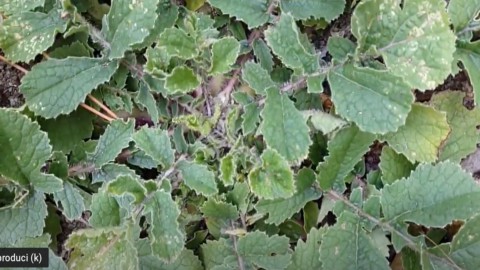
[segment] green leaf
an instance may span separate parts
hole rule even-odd
[[[92,173],[92,183],[96,183],[107,182],[111,181],[117,178],[118,176],[123,175],[129,175],[133,177],[135,177],[136,176],[135,171],[131,170],[131,169],[124,165],[116,164],[107,164],[103,166],[102,165],[102,169],[96,170]]]
[[[269,72],[272,72],[274,63],[270,48],[267,45],[262,39],[256,39],[253,43],[253,48],[254,54],[256,58],[263,68]]]
[[[128,143],[132,140],[132,136],[134,132],[134,127],[135,125],[134,120],[130,119],[126,122],[122,120],[118,120],[112,121],[105,131],[100,137],[94,152],[92,155],[92,159],[96,167],[99,168],[105,164],[115,159],[120,152],[123,148],[128,147]]]
[[[41,169],[50,157],[52,149],[46,133],[41,131],[39,125],[23,115],[13,110],[0,108],[0,149],[2,149],[2,158],[0,161],[0,174],[12,181],[23,186],[27,186],[31,183],[35,188],[48,193],[58,191],[62,189],[62,181],[54,176],[41,173]]]
[[[279,235],[267,236],[264,232],[256,231],[247,234],[239,239],[237,249],[238,255],[249,261],[259,268],[262,268],[268,270],[276,270],[285,269],[289,263],[292,256],[289,251],[289,239],[285,236],[277,236]]]
[[[157,125],[159,121],[159,115],[157,105],[155,98],[151,92],[150,91],[148,86],[144,83],[142,83],[138,92],[137,99],[138,103],[139,103],[144,107],[145,107],[148,113],[149,114],[154,125]]]
[[[42,234],[45,223],[45,219],[47,215],[47,206],[44,200],[44,193],[36,192],[32,195],[27,197],[27,201],[19,206],[12,208],[4,208],[0,210],[0,245],[14,245],[19,240],[26,237],[36,237]]]
[[[169,0],[159,0],[156,11],[157,17],[153,29],[151,29],[148,36],[144,38],[143,42],[133,46],[134,49],[142,49],[150,46],[154,43],[160,40],[160,34],[165,30],[174,26],[179,14],[179,9],[177,5]]]
[[[476,269],[480,264],[480,239],[478,229],[480,225],[480,215],[476,215],[476,216],[466,222],[454,236],[451,244],[451,248],[449,256],[455,262],[464,269]]]
[[[211,5],[221,10],[224,14],[228,14],[235,17],[240,20],[246,23],[250,29],[258,27],[264,24],[268,21],[270,16],[267,12],[267,0],[207,0]]]
[[[180,93],[185,94],[190,92],[197,88],[200,84],[200,78],[194,72],[191,68],[183,66],[178,66],[173,69],[171,74],[167,76],[165,83],[165,87],[169,94],[175,94]]]
[[[143,150],[146,154],[154,159],[158,163],[162,165],[162,167],[166,168],[170,167],[173,163],[175,158],[171,143],[167,131],[156,128],[149,128],[144,126],[138,131],[133,135],[133,139],[138,147]]]
[[[220,201],[217,201],[217,200],[213,198],[209,198],[202,206],[200,209],[204,215],[208,218],[212,218],[228,220],[233,220],[238,218],[238,213],[237,209],[234,205]]]
[[[54,9],[47,14],[38,12],[24,12],[9,17],[4,21],[0,30],[0,46],[6,57],[14,62],[27,62],[33,59],[37,55],[45,51],[54,43],[55,35],[59,32],[66,31],[67,21],[61,18],[61,13]]]
[[[455,32],[460,32],[469,26],[469,24],[475,20],[480,10],[480,0],[451,0],[448,5],[448,11],[451,22],[453,24]]]
[[[198,193],[206,196],[210,196],[218,193],[217,185],[215,180],[215,176],[213,172],[209,171],[207,166],[187,161],[179,161],[177,168],[181,171],[183,179],[186,185],[190,188],[194,190]]]
[[[437,111],[430,107],[419,104],[414,104],[410,113],[407,118],[405,125],[399,128],[397,132],[385,134],[384,138],[393,149],[397,152],[405,155],[409,161],[413,162],[417,161],[422,162],[434,162],[438,157],[439,148],[450,132],[450,128],[447,122],[445,113]]]
[[[34,8],[45,5],[44,4],[45,0],[0,0],[0,12],[7,16],[12,14],[16,14],[34,9]]]
[[[362,269],[389,269],[389,263],[380,251],[377,245],[362,227],[360,218],[351,212],[345,211],[337,218],[337,222],[334,226],[329,228],[322,238],[322,242],[320,248],[320,260],[324,269],[343,269],[347,270]]]
[[[478,71],[480,67],[480,41],[470,43],[462,42],[457,42],[457,49],[455,53],[455,58],[460,60],[464,66],[467,72],[474,91],[475,105],[480,104],[480,77]]]
[[[209,74],[213,75],[226,73],[231,70],[231,66],[235,63],[240,51],[240,44],[235,38],[231,37],[225,37],[213,43],[212,48],[212,53],[211,64]]]
[[[183,233],[179,228],[179,224],[177,220],[180,214],[178,207],[171,197],[170,194],[163,191],[156,191],[151,198],[145,205],[144,213],[149,215],[151,218],[151,227],[149,230],[149,237],[151,244],[153,253],[162,260],[168,262],[174,261],[181,253],[184,247],[185,237]]]
[[[237,170],[236,159],[234,155],[232,154],[227,154],[227,155],[223,157],[220,161],[220,173],[221,173],[219,178],[222,180],[225,185],[233,185],[235,181],[236,171]]]
[[[109,59],[122,58],[127,50],[129,50],[132,45],[140,43],[149,35],[149,31],[154,27],[157,16],[156,10],[159,0],[145,0],[141,1],[133,0],[117,0],[112,2],[109,12],[103,21],[102,30],[108,44],[102,44],[108,51],[108,55]]]
[[[92,114],[83,109],[79,109],[68,115],[61,115],[54,119],[37,119],[42,129],[47,132],[54,151],[61,151],[66,154],[68,154],[82,141],[91,137],[93,129],[92,121],[93,119]]]
[[[319,59],[309,49],[305,47],[302,41],[302,37],[293,17],[289,13],[281,15],[279,21],[274,26],[270,26],[265,32],[265,39],[272,50],[279,58],[284,65],[292,69],[299,69],[305,73],[313,73],[319,70]]]
[[[396,153],[392,148],[388,146],[384,146],[381,153],[379,167],[382,173],[381,179],[384,184],[391,184],[400,179],[409,176],[411,172],[415,167],[404,155]]]
[[[458,163],[469,154],[473,153],[477,149],[477,144],[480,140],[476,126],[480,124],[480,112],[477,108],[470,110],[463,106],[463,101],[464,93],[457,91],[446,91],[434,95],[430,102],[435,109],[446,112],[447,121],[451,128],[451,131],[446,140],[442,144],[440,151],[439,160],[448,160]]]
[[[346,125],[348,123],[342,119],[325,112],[321,111],[314,111],[311,116],[310,120],[314,128],[318,130],[322,131],[323,134],[327,134],[332,132]]]
[[[352,171],[354,167],[368,150],[370,146],[376,138],[375,135],[361,131],[358,127],[353,125],[343,129],[337,133],[333,139],[328,142],[328,146],[329,156],[325,158],[325,161],[318,166],[317,171],[319,172],[318,177],[321,189],[324,190],[328,190],[334,188],[338,188],[343,189],[344,185],[344,180],[348,173]]]
[[[48,233],[44,233],[44,234],[38,237],[33,238],[29,237],[24,238],[15,243],[14,248],[32,248],[45,247],[49,246],[51,241],[51,237]],[[54,270],[66,270],[68,269],[66,265],[63,261],[61,257],[57,256],[50,248],[48,251],[48,258],[49,262],[48,264],[48,268]],[[31,268],[14,268],[16,269],[20,269],[27,270]]]
[[[234,255],[233,245],[225,238],[221,238],[217,241],[213,241],[207,240],[206,243],[202,244],[200,249],[200,253],[201,257],[206,269],[213,269],[217,266],[222,265],[225,259],[226,258]]]
[[[20,89],[26,100],[28,107],[37,115],[47,118],[54,118],[62,114],[68,114],[76,109],[79,104],[84,101],[87,95],[96,87],[100,84],[108,81],[115,71],[117,67],[118,62],[106,62],[101,59],[69,57],[65,59],[50,59],[33,66],[32,70],[23,77]]]
[[[327,46],[328,52],[332,57],[333,58],[339,61],[343,61],[347,60],[348,56],[355,54],[356,44],[350,40],[346,38],[337,36],[332,36],[328,39]]]
[[[346,119],[355,122],[361,130],[373,133],[384,134],[388,132],[395,131],[401,126],[404,125],[414,99],[413,95],[410,90],[409,86],[404,83],[402,79],[386,71],[380,71],[367,68],[356,67],[352,64],[348,64],[341,68],[335,69],[328,74],[328,80],[332,89],[332,99],[336,107],[337,112]]]
[[[82,214],[86,209],[85,208],[84,200],[82,196],[79,192],[72,184],[68,182],[63,182],[63,190],[54,193],[54,197],[55,201],[61,205],[63,215],[69,220],[74,220],[80,218]]]
[[[248,177],[252,191],[261,198],[267,199],[288,198],[292,196],[295,192],[295,188],[293,180],[293,174],[287,161],[274,150],[270,149],[266,149],[261,156],[262,162],[262,166],[254,169],[249,173]]]
[[[125,193],[130,194],[134,197],[137,204],[143,201],[148,190],[139,182],[138,178],[127,175],[123,175],[112,181],[108,182],[106,189],[107,192],[114,195],[121,196],[125,194]]]
[[[136,269],[138,262],[138,256],[134,245],[128,238],[128,233],[125,229],[117,228],[104,228],[100,229],[89,229],[79,230],[72,233],[65,244],[66,248],[73,249],[69,255],[68,269],[86,269],[90,268],[99,269],[110,269],[114,265],[120,265],[125,269]]]
[[[314,94],[319,93],[323,93],[324,89],[323,88],[323,83],[325,79],[326,76],[323,74],[322,75],[314,76],[309,76],[307,79],[307,89],[308,93]]]
[[[120,225],[121,220],[120,215],[120,207],[117,201],[114,197],[107,193],[100,191],[92,196],[91,210],[92,214],[88,222],[95,228],[116,226]]]
[[[261,111],[257,104],[253,103],[250,103],[244,107],[244,114],[241,115],[242,121],[242,126],[243,134],[246,135],[254,132],[260,122],[260,115]]]
[[[166,263],[164,262],[154,255],[152,253],[151,247],[146,239],[140,239],[137,243],[137,248],[139,257],[139,261],[140,269],[145,270],[154,270],[158,269],[167,270],[201,270],[203,269],[201,261],[194,254],[192,250],[184,249],[177,258],[176,260],[171,263]]]
[[[288,12],[292,14],[296,19],[301,20],[312,19],[310,18],[318,19],[322,18],[329,22],[336,18],[343,13],[345,6],[345,0],[339,0],[335,1],[327,0],[280,0],[280,6],[283,12],[287,13]]]
[[[271,223],[278,225],[299,211],[310,201],[316,200],[321,197],[321,193],[311,185],[316,181],[316,174],[310,169],[304,169],[306,168],[300,170],[296,178],[297,192],[289,198],[283,199],[285,198],[270,200],[261,199],[256,205],[255,208],[259,214],[268,214],[268,218],[264,221],[267,223]]]
[[[466,219],[477,213],[480,209],[477,202],[480,198],[480,187],[476,184],[471,175],[461,169],[459,165],[454,164],[450,162],[442,162],[435,165],[425,164],[418,166],[416,170],[412,172],[409,178],[397,181],[391,185],[385,186],[382,190],[381,202],[384,215],[389,222],[405,222],[409,221],[429,227],[442,227],[448,224],[453,220],[459,220]]]
[[[264,108],[261,113],[263,121],[261,122],[260,131],[263,135],[264,139],[268,146],[274,149],[291,163],[297,163],[303,160],[308,154],[309,147],[312,143],[309,134],[309,129],[306,120],[303,116],[295,107],[293,102],[285,94],[281,94],[279,90],[275,88],[271,88],[267,90],[267,96]]]
[[[287,270],[310,270],[314,269],[319,270],[323,269],[321,262],[319,258],[320,254],[319,252],[320,244],[322,237],[325,231],[324,229],[320,229],[312,228],[310,232],[308,233],[306,241],[298,240],[297,245],[293,254],[292,262],[287,268]]]
[[[198,47],[194,38],[190,36],[184,31],[180,29],[176,28],[168,28],[161,34],[156,47],[161,47],[165,48],[168,55],[171,56],[176,56],[183,59],[189,59],[193,58],[199,54]]]
[[[275,87],[276,85],[271,78],[267,70],[264,69],[260,64],[250,61],[245,63],[242,70],[242,79],[254,90],[257,95],[266,95],[266,90],[272,87]]]
[[[396,0],[369,0],[361,2],[356,8],[352,16],[352,32],[357,39],[359,44],[357,49],[361,54],[373,47],[382,55],[386,65],[393,73],[403,78],[413,88],[424,90],[432,89],[442,82],[451,72],[456,37],[450,29],[450,23],[445,8],[445,1],[439,0],[413,0],[406,2],[400,9],[400,2]]]
[[[77,40],[73,42],[73,43],[61,46],[52,50],[47,54],[52,58],[63,59],[69,57],[69,56],[76,57],[92,57],[93,55],[93,50],[90,46],[85,43],[84,43]]]

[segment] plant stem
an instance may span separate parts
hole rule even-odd
[[[230,237],[232,240],[235,254],[237,258],[238,265],[240,270],[244,270],[245,268],[244,264],[243,259],[238,253],[237,248],[237,241],[236,236],[232,235],[230,235]],[[233,229],[236,229],[232,221],[231,224],[231,225]]]
[[[80,106],[89,111],[95,114],[105,120],[109,122],[114,121],[112,120],[116,120],[115,119],[108,116],[100,112],[89,106],[84,103],[81,103]]]
[[[21,72],[25,74],[29,71],[19,65],[16,64],[11,62],[4,57],[5,56],[0,55],[0,60],[13,67]]]
[[[102,108],[106,113],[115,119],[116,119],[120,118],[106,106],[101,102],[90,94],[87,97],[92,101]]]

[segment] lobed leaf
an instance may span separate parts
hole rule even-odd
[[[480,0],[451,0],[448,5],[448,11],[451,22],[456,32],[460,32],[467,28],[471,22],[475,20],[480,10]]]
[[[451,72],[456,37],[450,29],[450,23],[445,8],[445,0],[414,0],[408,1],[400,8],[400,1],[394,0],[368,0],[361,3],[357,6],[352,16],[352,32],[358,41],[358,53],[364,53],[373,48],[382,55],[386,65],[393,73],[403,78],[412,87],[423,91],[434,88],[443,81]]]
[[[178,170],[181,172],[183,180],[188,187],[194,190],[198,193],[206,196],[210,196],[218,193],[217,185],[215,180],[215,176],[213,172],[209,171],[207,166],[187,161],[182,161],[178,163]]]
[[[151,198],[145,205],[144,213],[150,214],[151,220],[151,226],[149,230],[149,237],[153,253],[162,260],[166,262],[172,262],[179,256],[184,248],[185,236],[180,229],[179,224],[177,220],[180,214],[178,207],[171,197],[170,194],[163,191],[156,191]]]
[[[102,44],[108,51],[108,58],[111,59],[122,58],[125,52],[130,49],[132,45],[140,43],[148,36],[150,31],[155,25],[157,17],[156,11],[159,0],[145,0],[141,1],[133,0],[114,0],[106,17],[103,21],[102,30],[108,44]]]
[[[476,269],[480,264],[480,260],[478,255],[480,254],[480,236],[478,230],[480,223],[480,215],[476,215],[465,223],[455,235],[452,240],[450,252],[449,257],[461,267],[465,269]]]
[[[281,14],[279,21],[274,26],[270,26],[265,32],[265,40],[272,50],[280,59],[284,65],[292,69],[299,69],[303,72],[309,74],[318,71],[319,67],[319,60],[317,56],[313,54],[308,47],[307,49],[302,41],[301,34],[297,26],[293,17],[289,13]]]
[[[212,46],[212,53],[211,64],[209,72],[211,75],[222,74],[226,73],[231,70],[232,66],[235,62],[240,52],[240,44],[235,38],[231,37],[226,37],[216,41]]]
[[[121,175],[114,180],[109,182],[106,186],[106,191],[112,195],[121,196],[125,194],[129,194],[135,199],[135,203],[139,204],[144,200],[147,192],[147,190],[142,184],[139,179],[130,175]]]
[[[407,118],[405,125],[399,128],[397,132],[385,134],[384,138],[395,151],[406,156],[409,161],[413,162],[417,161],[422,162],[432,162],[437,160],[440,147],[451,131],[447,121],[445,113],[436,110],[427,106],[418,104],[414,104],[410,113]]]
[[[276,85],[271,78],[267,70],[262,67],[261,64],[250,61],[245,63],[242,70],[242,79],[254,90],[257,95],[266,95],[266,90],[272,87],[275,87]]]
[[[384,146],[381,153],[379,167],[382,173],[381,179],[384,184],[391,184],[400,179],[405,178],[409,176],[411,172],[415,167],[404,155],[396,153],[392,148],[388,146]]]
[[[1,12],[5,15],[17,14],[23,12],[31,10],[37,7],[45,5],[44,4],[45,0],[0,0],[0,12]]]
[[[63,190],[54,193],[54,198],[56,202],[61,204],[62,212],[65,217],[69,220],[73,220],[78,219],[82,216],[82,212],[86,210],[84,200],[82,196],[78,190],[72,184],[68,182],[63,182]]]
[[[320,259],[323,269],[386,269],[390,269],[388,261],[382,254],[371,236],[366,233],[362,226],[360,218],[351,212],[345,211],[338,217],[336,225],[327,229],[326,233],[323,234],[322,241],[320,248]]]
[[[418,166],[416,170],[412,172],[409,178],[397,181],[391,185],[385,186],[382,191],[381,202],[384,215],[387,221],[404,223],[408,221],[430,227],[442,227],[448,224],[453,220],[459,220],[466,219],[478,212],[480,208],[476,202],[480,199],[480,188],[475,182],[469,174],[462,170],[459,166],[447,161],[439,163],[435,165],[427,164],[422,164]]]
[[[132,136],[134,132],[134,127],[135,125],[134,120],[130,119],[126,122],[122,120],[118,120],[112,121],[105,131],[100,137],[94,152],[92,155],[92,160],[97,168],[101,167],[107,163],[115,159],[122,149],[128,147],[128,143],[132,140]]]
[[[37,115],[47,118],[54,118],[62,114],[68,114],[75,110],[80,103],[84,101],[87,95],[96,87],[100,84],[108,81],[115,71],[117,67],[118,62],[106,62],[101,59],[87,58],[69,57],[65,59],[50,59],[46,61],[35,65],[30,72],[23,77],[20,89],[26,100],[28,107]]]
[[[14,62],[27,62],[33,59],[37,55],[48,49],[53,43],[55,39],[55,35],[59,32],[65,32],[67,25],[67,21],[61,17],[61,13],[54,9],[47,14],[39,12],[24,12],[13,15],[4,21],[0,30],[0,46],[6,57]],[[1,2],[0,7],[1,10]]]
[[[250,29],[258,27],[264,24],[269,20],[270,14],[267,13],[267,0],[207,0],[211,5],[219,9],[224,13],[229,15],[234,16],[238,19],[246,23]]]
[[[175,158],[170,139],[167,132],[158,128],[154,129],[153,128],[143,127],[133,135],[133,139],[138,147],[143,150],[146,154],[154,159],[158,163],[162,165],[162,167],[166,168],[170,167],[173,163]]]
[[[464,67],[467,72],[474,91],[474,98],[475,104],[480,104],[480,77],[478,73],[480,66],[480,41],[471,42],[457,42],[457,49],[455,53],[455,58],[460,60],[464,66]]]
[[[339,114],[348,120],[354,121],[361,130],[368,132],[382,134],[389,132],[396,131],[400,126],[404,125],[414,99],[409,87],[403,80],[387,71],[380,71],[367,68],[356,67],[352,64],[347,64],[341,68],[335,69],[328,74],[328,79],[332,92],[332,99]]]
[[[336,188],[344,189],[344,179],[368,150],[370,146],[376,138],[375,135],[361,131],[358,127],[352,125],[341,130],[328,143],[329,156],[324,159],[326,160],[317,167],[318,175],[318,179],[322,190],[328,190],[333,188],[338,189]]]
[[[198,53],[198,47],[194,38],[181,29],[175,28],[167,28],[160,36],[156,47],[165,48],[166,52],[170,57],[175,56],[184,59],[190,59],[195,57]]]
[[[4,176],[8,179],[22,186],[26,187],[31,184],[37,189],[44,192],[50,193],[58,191],[63,188],[61,180],[52,175],[42,174],[41,169],[50,157],[52,149],[46,133],[41,131],[39,125],[23,115],[13,110],[0,108],[0,149],[3,149],[2,154],[2,158],[0,161],[0,175]]]
[[[306,241],[298,240],[295,250],[292,257],[292,262],[287,268],[287,270],[308,270],[315,269],[319,270],[323,269],[322,264],[320,260],[320,255],[319,251],[322,238],[325,231],[324,229],[320,229],[312,228],[307,236]]]
[[[116,199],[111,195],[105,192],[101,191],[92,195],[91,209],[92,214],[89,220],[89,222],[94,228],[111,227],[120,225],[121,221],[120,207]]]
[[[312,18],[317,19],[324,18],[328,22],[333,20],[343,13],[345,6],[345,0],[280,0],[280,6],[283,12],[288,12],[292,14],[295,18],[300,20],[304,20]]]
[[[176,66],[170,75],[168,75],[165,81],[165,87],[169,94],[176,94],[180,93],[185,94],[190,92],[197,88],[201,84],[199,76],[195,74],[191,68],[183,66]]]
[[[297,163],[301,161],[307,156],[309,147],[312,143],[309,134],[309,129],[303,116],[295,107],[294,103],[284,94],[279,92],[277,88],[271,88],[267,90],[267,96],[264,108],[261,113],[262,121],[259,128],[260,132],[264,137],[266,144],[292,163]]]
[[[295,190],[293,179],[293,174],[287,161],[274,150],[270,149],[266,149],[261,156],[262,163],[261,167],[254,168],[248,175],[248,177],[251,189],[258,197],[266,199],[289,198],[294,194]]]

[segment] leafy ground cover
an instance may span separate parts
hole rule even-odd
[[[0,0],[2,21],[0,29],[1,74],[7,78],[2,85],[1,106],[18,108],[0,108],[0,247],[49,246],[51,269],[172,269],[478,269],[480,265],[480,189],[471,172],[460,167],[477,148],[480,112],[476,106],[480,99],[480,44],[477,40],[479,0],[365,0],[361,1],[297,0],[114,0],[110,1],[46,0],[23,1]],[[18,97],[17,86],[26,103]]]

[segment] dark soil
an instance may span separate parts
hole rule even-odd
[[[20,81],[23,75],[23,73],[5,63],[0,62],[0,107],[19,107],[23,105],[24,101],[23,96],[19,93],[19,89]]]

